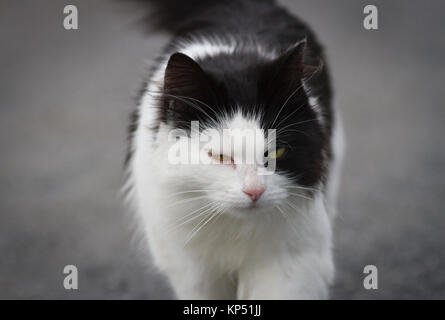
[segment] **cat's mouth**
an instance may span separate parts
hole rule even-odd
[[[253,201],[252,202],[237,206],[238,207],[232,207],[232,210],[228,210],[229,214],[233,216],[245,218],[248,217],[252,217],[256,215],[261,214],[261,212],[265,210],[266,211],[270,207],[263,202],[259,202]]]
[[[257,209],[262,205],[260,205],[255,201],[251,201],[247,206],[248,209]]]

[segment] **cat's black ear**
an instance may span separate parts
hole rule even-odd
[[[304,39],[294,46],[289,49],[276,60],[276,67],[277,76],[280,77],[289,84],[299,83],[302,79],[305,80],[312,78],[321,72],[324,64],[322,58],[317,53],[308,40]]]
[[[169,104],[179,105],[185,107],[194,101],[200,101],[207,102],[212,97],[213,93],[211,84],[211,80],[198,63],[188,56],[181,53],[174,53],[169,60],[165,71],[164,82],[164,95]]]
[[[271,103],[282,104],[285,100],[290,98],[297,99],[300,92],[304,92],[303,84],[310,86],[318,81],[318,76],[322,74],[323,66],[323,61],[318,53],[319,49],[311,47],[309,41],[305,39],[287,50],[267,67],[263,76],[264,91]]]

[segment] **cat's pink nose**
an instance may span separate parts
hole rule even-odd
[[[243,188],[243,192],[248,195],[251,199],[253,201],[257,201],[265,191],[265,188],[263,184],[259,185],[258,185],[250,187],[245,187]]]

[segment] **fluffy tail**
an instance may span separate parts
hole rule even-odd
[[[272,3],[276,0],[136,0],[140,2],[143,2],[149,5],[150,13],[147,20],[151,27],[160,30],[165,30],[170,32],[174,32],[186,27],[195,22],[198,22],[202,20],[210,20],[213,15],[218,14],[220,8],[227,7],[238,4],[241,5],[245,2],[257,3],[264,2]]]

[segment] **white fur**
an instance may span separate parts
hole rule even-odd
[[[168,148],[174,143],[166,140],[170,127],[162,123],[156,135],[150,129],[154,123],[157,103],[152,93],[162,88],[163,75],[166,64],[166,59],[154,74],[140,108],[140,122],[133,138],[134,154],[129,167],[133,204],[140,218],[154,264],[167,275],[178,297],[184,299],[291,299],[328,298],[328,285],[333,281],[334,270],[331,253],[332,234],[331,229],[331,218],[325,207],[334,208],[336,182],[328,186],[328,198],[319,190],[312,199],[301,197],[291,197],[285,185],[290,183],[286,177],[278,174],[264,177],[266,191],[258,201],[256,211],[249,208],[250,200],[242,191],[242,182],[240,170],[223,165],[172,165],[167,160]],[[233,52],[235,46],[200,42],[177,49],[195,59],[205,56]],[[255,118],[247,119],[239,115],[227,116],[225,126],[234,128],[247,127],[252,128],[259,127]],[[218,204],[218,209],[224,210],[197,230],[197,224],[209,215],[196,216],[202,206],[211,210],[213,201]],[[336,153],[341,151],[340,143],[334,143]],[[203,190],[207,191],[185,193],[188,190]],[[335,165],[332,169],[339,172],[339,165]],[[339,174],[331,172],[335,181]],[[202,197],[191,201],[193,196]],[[194,211],[196,215],[186,216]]]

